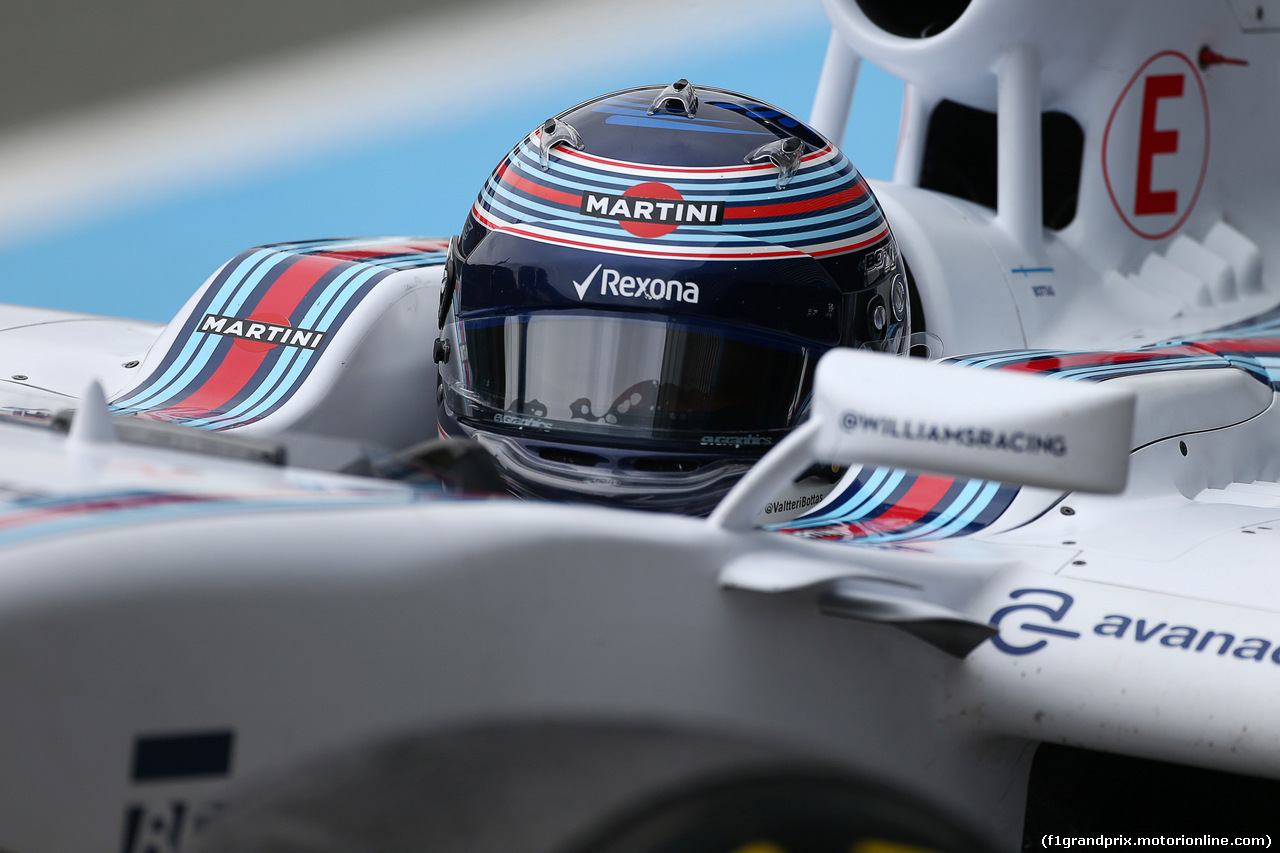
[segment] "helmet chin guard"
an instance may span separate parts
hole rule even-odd
[[[531,496],[595,501],[704,515],[750,465],[806,416],[814,364],[825,350],[842,345],[904,353],[912,331],[905,270],[885,218],[866,183],[838,149],[798,119],[746,96],[680,81],[669,87],[642,87],[594,99],[546,121],[518,144],[488,178],[450,254],[441,301],[440,336],[436,343],[442,432],[476,438],[494,453],[513,492]]]

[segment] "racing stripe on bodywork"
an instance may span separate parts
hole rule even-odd
[[[962,366],[1040,374],[1070,381],[1103,381],[1120,377],[1160,372],[1199,369],[1221,369],[1231,367],[1230,363],[1212,352],[1192,346],[1179,345],[1129,351],[1109,352],[1063,351],[1011,351],[985,354],[946,360]]]
[[[994,523],[1018,495],[1019,487],[981,480],[953,479],[886,468],[866,468],[814,510],[770,529],[815,538],[867,542],[884,542],[944,538],[972,534]],[[961,366],[1041,374],[1069,381],[1104,381],[1122,377],[1170,371],[1241,368],[1255,378],[1280,389],[1280,318],[1274,323],[1254,327],[1259,338],[1228,338],[1220,333],[1197,340],[1170,341],[1130,351],[1100,352],[1047,350],[1014,350],[980,354],[947,360]],[[932,488],[920,488],[920,482],[935,481]]]
[[[858,541],[870,543],[943,538],[966,535],[980,530],[995,521],[1008,507],[1018,492],[1018,488],[987,481],[942,476],[877,467],[862,469],[840,493],[818,511],[770,528],[778,531],[816,539]]]
[[[159,420],[178,420],[192,426],[223,430],[252,423],[279,409],[303,383],[346,318],[381,280],[397,271],[443,263],[446,241],[400,239],[393,241],[332,240],[259,247],[240,254],[223,268],[191,311],[159,365],[135,387],[117,396],[111,404],[116,411]],[[264,334],[281,335],[282,344],[262,339]]]
[[[301,511],[372,508],[412,503],[443,498],[439,490],[418,487],[404,490],[372,490],[304,491],[299,489],[286,493],[202,494],[151,490],[110,491],[67,496],[26,496],[0,504],[0,547],[37,539],[63,536],[100,529],[156,522],[171,522],[204,516],[271,511]]]

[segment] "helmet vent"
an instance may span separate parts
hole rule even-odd
[[[779,171],[776,183],[776,189],[784,189],[794,175],[805,153],[805,143],[798,137],[792,136],[771,142],[754,149],[744,157],[744,163],[752,163],[768,160],[778,167]]]
[[[578,131],[571,125],[564,121],[551,118],[546,120],[540,130],[540,166],[543,171],[549,170],[549,161],[551,150],[558,145],[566,145],[576,150],[583,150],[585,145]]]
[[[544,460],[552,462],[589,467],[595,467],[603,461],[601,457],[592,454],[568,450],[560,448],[543,447],[538,449],[539,456]]]
[[[650,472],[683,473],[694,471],[699,467],[698,462],[688,459],[674,457],[639,457],[632,460],[632,467],[637,470]]]
[[[698,97],[695,89],[687,80],[682,78],[664,89],[653,101],[647,111],[647,115],[653,115],[660,109],[679,111],[690,117],[696,116],[698,105]]]

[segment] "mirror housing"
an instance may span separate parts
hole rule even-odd
[[[1098,383],[1068,381],[1004,370],[990,370],[847,349],[834,349],[823,356],[816,369],[811,416],[749,471],[713,512],[711,520],[729,528],[748,529],[761,508],[794,477],[814,462],[848,465],[868,464],[1068,491],[1116,493],[1126,488],[1136,395],[1130,390]]]

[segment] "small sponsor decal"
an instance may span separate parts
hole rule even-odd
[[[1023,431],[999,431],[985,428],[968,426],[961,427],[916,422],[883,416],[874,416],[847,410],[842,416],[841,427],[846,433],[873,433],[884,437],[912,441],[925,441],[938,444],[953,444],[964,447],[1025,454],[1044,454],[1061,457],[1068,453],[1065,435],[1058,434],[1045,434]]]
[[[719,200],[703,201],[692,201],[684,199],[678,190],[668,185],[654,182],[647,182],[631,187],[620,195],[587,191],[583,194],[579,210],[585,216],[616,221],[628,232],[640,237],[653,238],[669,234],[682,225],[707,226],[721,225],[724,219],[725,203]]]
[[[493,416],[494,422],[512,426],[525,427],[532,427],[542,429],[550,429],[554,426],[550,422],[540,419],[505,413],[499,413]]]
[[[765,514],[776,514],[787,513],[811,508],[819,503],[827,496],[827,492],[820,492],[787,499],[780,499],[767,504],[764,511]]]
[[[747,447],[765,447],[772,446],[774,442],[773,438],[769,436],[751,435],[709,435],[702,436],[699,442],[701,446],[716,447],[732,447],[736,448]]]
[[[221,315],[209,314],[204,317],[197,331],[209,334],[215,334],[234,338],[240,341],[250,342],[268,347],[272,345],[283,345],[312,350],[318,349],[326,336],[326,332],[293,327],[285,324],[249,318],[239,318]]]
[[[179,735],[140,736],[135,740],[131,777],[134,782],[168,780],[227,775],[230,771],[233,740],[233,733],[228,730]]]
[[[627,275],[616,269],[603,268],[603,264],[598,264],[582,282],[572,281],[580,301],[585,298],[599,274],[599,296],[614,296],[631,299],[661,300],[694,303],[699,301],[700,290],[696,283],[650,277]]]
[[[228,729],[156,735],[139,735],[134,739],[130,776],[132,783],[150,792],[125,805],[120,853],[174,853],[187,848],[194,837],[199,836],[226,806],[221,801],[200,796],[198,783],[221,782],[231,775],[235,733]],[[197,787],[180,794],[171,786],[197,783]]]

